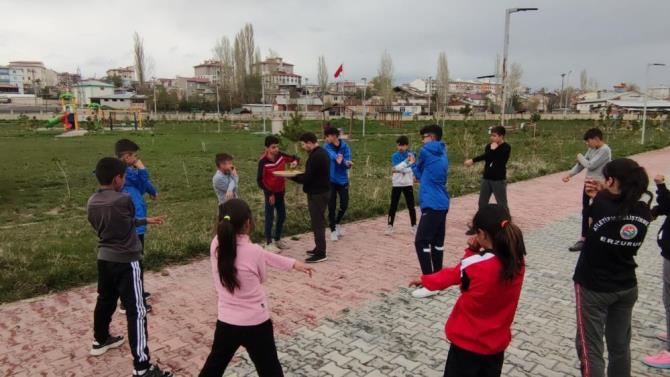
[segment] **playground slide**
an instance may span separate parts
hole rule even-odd
[[[47,128],[50,128],[56,125],[61,123],[62,118],[63,114],[62,114],[57,115],[57,116],[47,120]]]

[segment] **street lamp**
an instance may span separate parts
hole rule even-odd
[[[220,117],[220,107],[219,90],[219,83],[217,80],[216,85],[216,97],[217,113],[217,117]]]
[[[566,119],[567,115],[567,110],[569,99],[568,93],[566,92],[564,95],[563,115],[564,120]],[[570,77],[572,71],[570,69],[569,72],[567,74],[566,85],[565,89],[568,90]]]
[[[154,117],[156,116],[157,112],[157,98],[156,87],[156,78],[154,77],[152,77],[153,89],[153,93],[154,111]]]
[[[309,97],[308,88],[307,89],[309,79],[306,76],[305,79],[304,90],[306,95],[304,98],[305,103],[304,108],[304,112],[307,113],[308,109],[308,101]]]
[[[496,74],[493,74],[489,75],[478,76],[475,78],[479,80],[484,79],[496,78],[498,77]],[[494,98],[498,96],[495,93],[495,88],[493,88],[494,96]],[[493,111],[492,111],[493,113],[495,112]],[[492,110],[494,110],[493,108]],[[490,84],[490,81],[489,82]]]
[[[503,55],[502,72],[502,98],[501,121],[501,126],[504,126],[505,111],[507,95],[506,86],[506,81],[507,71],[506,71],[508,55],[509,43],[509,33],[510,15],[513,13],[528,11],[537,11],[539,8],[507,8],[506,11],[505,24],[504,47]]]
[[[649,84],[649,79],[648,79],[650,67],[655,66],[664,66],[667,64],[661,63],[648,63],[646,67],[645,78],[645,86],[643,110],[642,126],[641,143],[642,144],[646,143],[645,142],[646,119],[647,105],[647,95]]]
[[[431,114],[431,96],[432,76],[428,76],[428,81],[426,85],[427,95],[428,93],[428,116],[432,115]]]
[[[363,118],[362,133],[363,137],[365,137],[366,125],[366,114],[367,112],[366,99],[367,79],[368,78],[364,77],[363,76],[362,80],[364,84],[364,89],[362,102],[363,106]]]

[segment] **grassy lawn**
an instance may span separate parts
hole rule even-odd
[[[216,122],[183,123],[159,122],[153,130],[140,132],[107,131],[76,138],[56,139],[53,132],[36,133],[21,127],[15,122],[0,122],[0,289],[0,302],[7,302],[95,281],[95,235],[85,217],[86,201],[98,185],[92,172],[99,157],[112,155],[114,142],[123,137],[131,138],[141,146],[140,156],[149,169],[152,179],[159,191],[159,200],[149,203],[149,213],[168,215],[168,223],[161,227],[152,227],[147,234],[146,267],[155,270],[167,264],[182,263],[206,254],[214,229],[216,199],[211,186],[211,178],[215,170],[213,159],[215,153],[225,151],[234,155],[241,178],[241,194],[253,208],[257,225],[253,237],[257,240],[262,239],[263,197],[255,182],[257,160],[262,150],[264,136],[256,133],[261,127],[258,122],[251,125],[251,131],[234,130],[225,123],[220,130]],[[366,139],[356,132],[351,143],[355,165],[351,172],[351,200],[345,222],[386,213],[390,197],[390,155],[395,149],[394,140],[400,134],[410,135],[413,147],[418,148],[418,129],[425,123],[405,122],[402,129],[391,129],[369,120]],[[586,129],[595,126],[593,121],[541,121],[535,138],[532,131],[511,133],[507,139],[513,148],[509,169],[509,181],[516,181],[567,169],[574,163],[576,153],[586,150],[581,137]],[[462,167],[462,161],[481,152],[487,139],[486,128],[493,122],[448,122],[445,129],[450,165],[448,188],[453,197],[478,190],[480,166],[469,170]],[[620,130],[607,132],[606,138],[616,158],[670,145],[670,134],[649,127],[647,134],[649,142],[644,147],[639,144],[640,131]],[[299,186],[289,182],[287,186],[288,217],[285,230],[288,235],[301,233],[308,230],[309,224],[306,211],[306,200]],[[294,153],[299,149],[291,141],[285,141],[284,150]],[[304,128],[317,131],[319,122],[307,121]],[[333,121],[338,126],[348,129],[349,121]],[[360,131],[360,122],[353,127]]]

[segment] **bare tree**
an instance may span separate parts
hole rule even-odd
[[[328,75],[327,68],[325,58],[322,54],[318,59],[317,73],[317,77],[319,88],[320,95],[322,100],[326,92],[328,84]]]
[[[379,94],[381,95],[384,105],[388,106],[392,104],[393,96],[393,65],[391,56],[386,49],[382,54],[376,82],[377,82]]]
[[[582,91],[586,91],[589,90],[588,81],[587,71],[584,68],[580,73],[580,88]]]
[[[143,40],[137,32],[135,32],[133,37],[134,43],[134,51],[135,65],[136,75],[139,82],[142,87],[145,81],[146,69],[146,60],[143,42]]]
[[[448,67],[448,63],[446,53],[441,52],[438,57],[436,78],[438,87],[437,90],[437,97],[438,111],[440,111],[440,104],[441,106],[441,111],[446,113],[446,108],[448,101],[449,77]]]
[[[598,90],[599,86],[599,84],[597,80],[593,78],[589,78],[588,83],[588,88],[591,90]]]
[[[523,70],[520,64],[515,62],[511,64],[509,74],[508,72],[505,85],[505,89],[509,91],[510,97],[514,94],[518,94],[522,86],[521,81],[523,73]]]
[[[229,38],[224,35],[216,44],[214,48],[214,57],[219,63],[219,84],[222,88],[223,92],[228,94],[229,101],[228,105],[232,107],[231,99],[235,90],[234,59],[233,50]]]

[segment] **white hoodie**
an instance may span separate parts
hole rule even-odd
[[[393,167],[394,171],[392,178],[392,187],[404,187],[413,185],[413,175],[412,170],[409,163],[405,160],[398,164]]]

